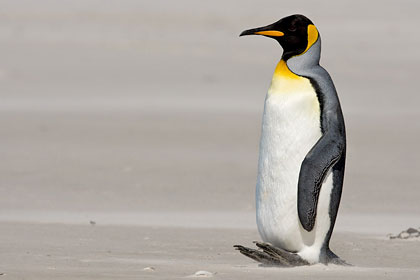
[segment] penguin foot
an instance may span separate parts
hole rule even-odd
[[[336,264],[334,265],[349,266],[353,266],[353,265],[348,263],[344,260],[339,257],[329,249],[328,248],[327,255],[327,263]]]
[[[271,266],[290,267],[308,265],[310,263],[303,259],[298,255],[280,248],[272,246],[271,244],[263,242],[254,242],[259,249],[253,249],[249,248],[239,245],[234,245],[235,249],[244,255],[260,263],[264,266]]]

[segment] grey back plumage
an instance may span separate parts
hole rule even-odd
[[[345,126],[340,104],[336,90],[332,80],[327,71],[319,65],[321,50],[321,40],[319,35],[317,40],[304,54],[293,57],[287,60],[287,65],[292,72],[298,75],[309,79],[316,92],[320,104],[322,137],[318,141],[307,154],[301,166],[298,185],[298,212],[301,223],[305,230],[311,231],[315,224],[317,204],[320,191],[323,181],[328,173],[332,168],[335,175],[333,182],[334,186],[332,197],[335,201],[332,204],[334,209],[330,208],[331,226],[330,235],[335,221],[339,203],[343,181],[346,144]],[[326,236],[329,242],[330,236]]]

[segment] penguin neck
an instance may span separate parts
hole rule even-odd
[[[285,61],[284,62],[290,71],[297,75],[305,75],[302,73],[306,73],[308,69],[310,69],[319,65],[321,52],[321,39],[319,35],[317,40],[306,50],[301,54],[285,59],[283,54],[281,61]]]
[[[282,58],[279,62],[274,72],[269,90],[269,94],[288,93],[293,93],[296,91],[308,91],[312,88],[306,74],[310,73],[313,67],[319,66],[320,54],[320,40],[318,40],[309,48],[303,53],[290,58],[286,60]]]
[[[290,57],[285,59],[284,53],[276,68],[274,72],[274,76],[280,76],[286,78],[293,78],[291,79],[298,78],[303,73],[307,70],[312,68],[317,65],[319,65],[320,58],[321,46],[320,37],[311,47],[306,50],[301,54]]]
[[[312,88],[309,80],[302,76],[298,75],[290,70],[285,60],[280,60],[274,72],[268,93],[269,96],[278,95],[285,96],[291,94],[306,92],[310,92]]]
[[[299,79],[299,76],[292,72],[289,68],[286,61],[282,59],[281,59],[277,65],[275,69],[273,77],[273,81],[276,81],[281,78],[282,79]]]

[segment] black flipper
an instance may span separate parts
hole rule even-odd
[[[316,214],[319,195],[322,184],[328,172],[340,159],[345,149],[345,142],[341,141],[342,136],[332,131],[327,131],[323,135],[308,153],[302,163],[299,176],[298,189],[298,213],[300,221],[304,229],[308,231],[312,230],[315,224]]]
[[[328,172],[341,158],[345,158],[346,139],[345,130],[345,125],[343,116],[335,87],[331,78],[327,71],[319,65],[320,49],[320,37],[318,37],[318,42],[309,49],[307,55],[303,56],[298,56],[292,60],[288,61],[288,66],[291,71],[298,75],[309,79],[316,92],[320,104],[321,118],[321,126],[322,136],[314,146],[308,153],[302,163],[299,176],[298,191],[298,213],[301,224],[305,230],[310,231],[314,228],[319,194],[324,179]],[[342,182],[341,177],[341,184],[334,182],[335,187],[341,194]]]

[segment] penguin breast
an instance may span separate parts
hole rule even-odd
[[[302,239],[301,229],[297,212],[297,190],[300,168],[302,162],[309,151],[322,135],[320,123],[320,107],[316,93],[309,80],[304,77],[279,75],[274,74],[271,86],[266,98],[263,118],[259,159],[256,197],[257,211],[257,221],[259,232],[264,240],[291,251],[300,251],[306,243]]]

